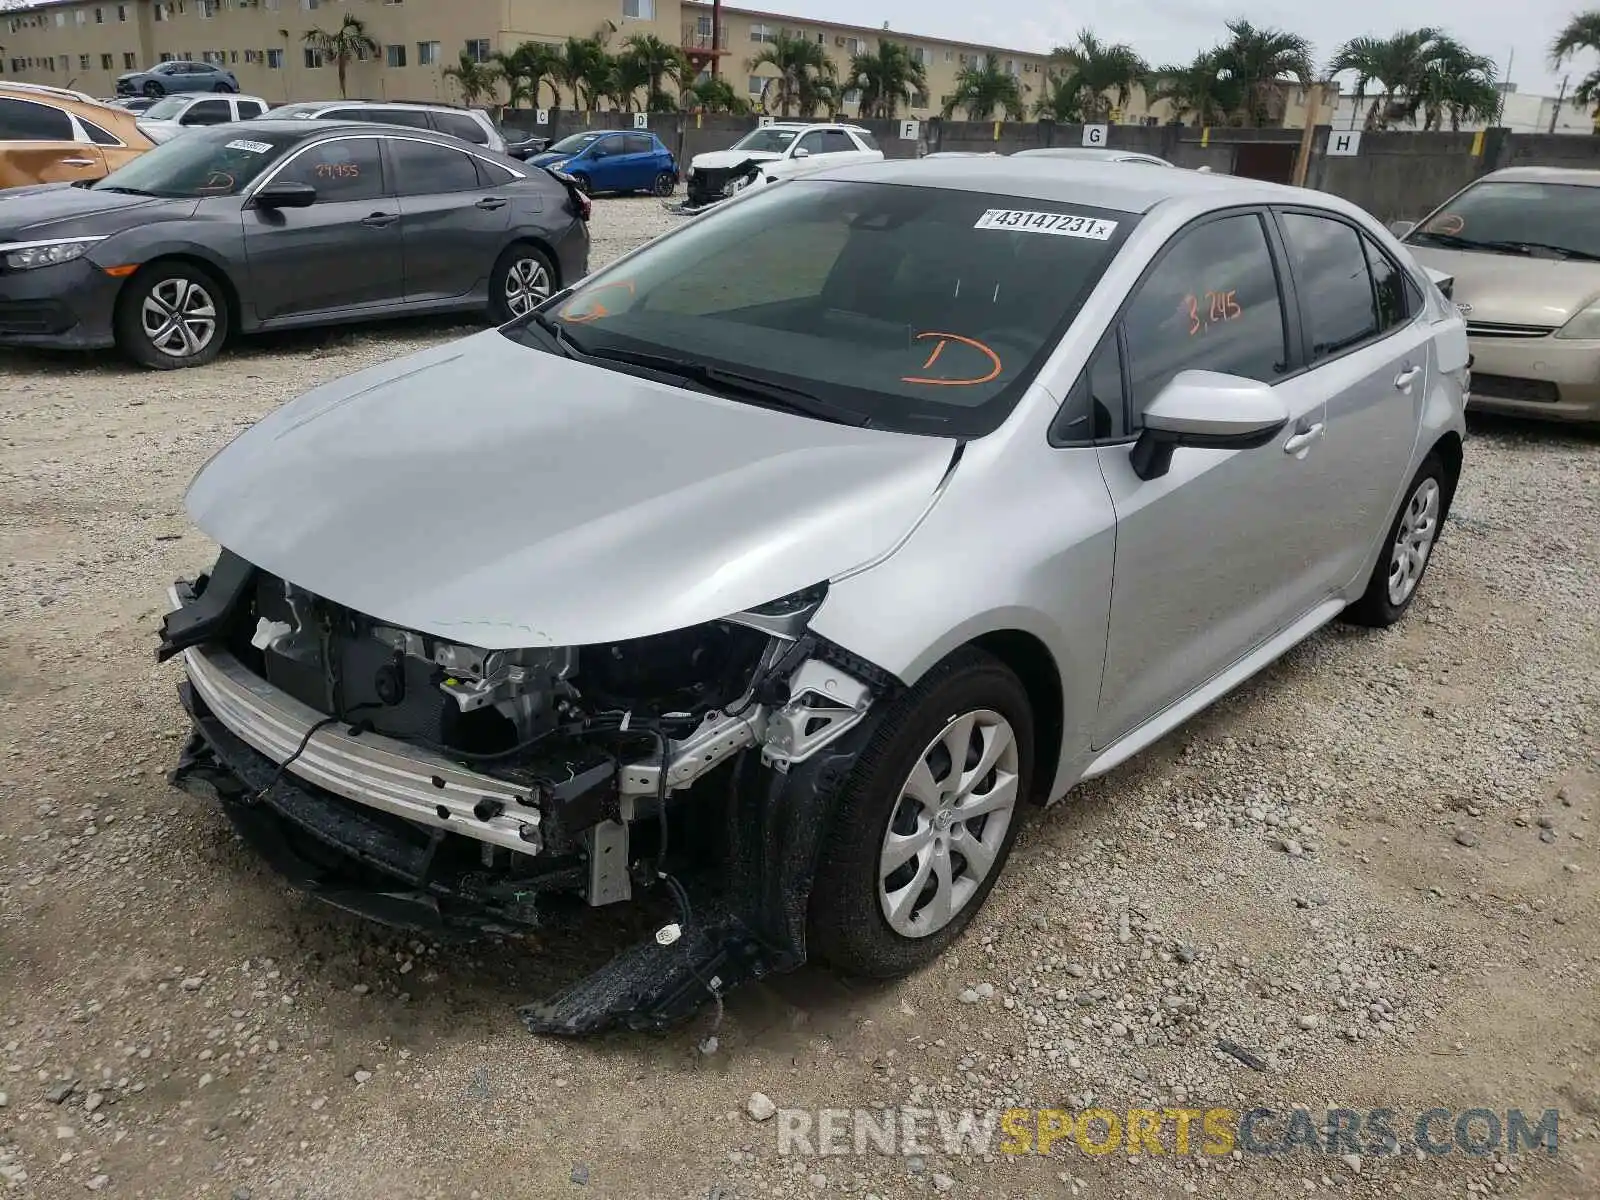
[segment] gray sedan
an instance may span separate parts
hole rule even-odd
[[[1464,321],[1403,246],[1359,208],[1325,194],[1179,170],[1126,171],[1045,159],[952,159],[830,168],[749,194],[626,256],[520,321],[322,386],[246,431],[202,470],[185,499],[192,520],[225,549],[209,576],[176,587],[160,653],[184,656],[194,733],[175,778],[222,803],[246,836],[313,893],[388,922],[500,929],[558,919],[555,891],[604,906],[659,887],[678,916],[588,981],[523,1011],[532,1028],[565,1032],[672,1021],[720,988],[819,956],[850,973],[892,977],[932,961],[972,919],[999,876],[1030,801],[1051,802],[1151,745],[1334,618],[1383,627],[1402,619],[1415,597],[1463,467]]]
[[[69,348],[118,347],[140,364],[157,368],[193,367],[214,359],[230,334],[423,313],[479,311],[498,323],[519,315],[587,270],[589,202],[573,182],[445,135],[376,125],[262,120],[196,130],[151,151],[91,186],[51,184],[0,192],[0,345]]]

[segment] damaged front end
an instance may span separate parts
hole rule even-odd
[[[517,932],[539,924],[557,895],[608,906],[660,885],[675,900],[680,918],[569,990],[520,1013],[532,1030],[576,1034],[621,1023],[637,1028],[664,1028],[739,981],[792,969],[804,961],[806,911],[817,854],[836,796],[896,680],[807,629],[826,592],[823,585],[693,628],[599,645],[487,651],[383,622],[303,590],[224,550],[211,572],[174,588],[157,658],[183,657],[187,675],[179,691],[195,725],[172,781],[221,803],[240,833],[294,884],[328,902],[390,924],[439,931]]]
[[[768,160],[763,158],[747,160],[731,167],[712,167],[692,166],[685,177],[686,197],[682,202],[664,203],[669,211],[679,215],[695,215],[737,195],[760,181],[762,171]]]

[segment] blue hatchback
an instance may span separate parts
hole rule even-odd
[[[678,183],[678,170],[674,156],[654,134],[646,131],[593,130],[570,135],[528,160],[532,164],[561,170],[573,176],[585,192],[612,192],[649,191],[659,196],[670,196]]]

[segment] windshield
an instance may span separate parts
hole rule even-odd
[[[590,132],[586,133],[569,135],[548,148],[548,152],[571,155],[579,153],[602,134]]]
[[[1481,183],[1470,187],[1441,208],[1406,238],[1409,243],[1459,249],[1482,248],[1514,253],[1523,247],[1551,250],[1585,258],[1600,257],[1600,224],[1595,217],[1600,188],[1569,184],[1506,181]]]
[[[92,185],[94,189],[127,191],[171,198],[193,198],[238,195],[287,149],[301,140],[303,131],[264,132],[260,125],[252,124],[247,132],[239,132],[239,125],[197,130],[153,148]]]
[[[798,135],[795,130],[769,128],[757,128],[734,144],[730,149],[748,151],[782,153]]]
[[[999,427],[1138,219],[1132,214],[1064,203],[943,189],[813,179],[779,185],[734,202],[592,277],[542,315],[549,327],[519,321],[505,333],[545,352],[564,346],[597,359],[649,355],[685,366],[725,373],[794,392],[859,423],[905,432],[972,438]]]
[[[145,110],[143,115],[149,119],[160,120],[170,120],[181,114],[190,102],[190,98],[181,96],[168,96],[158,101]]]

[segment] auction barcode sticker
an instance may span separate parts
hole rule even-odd
[[[246,151],[252,153],[261,154],[269,152],[274,147],[270,143],[241,139],[226,142],[226,148]]]
[[[996,229],[1074,237],[1102,241],[1109,240],[1118,222],[1067,213],[1000,209],[989,209],[975,222],[974,229]]]

